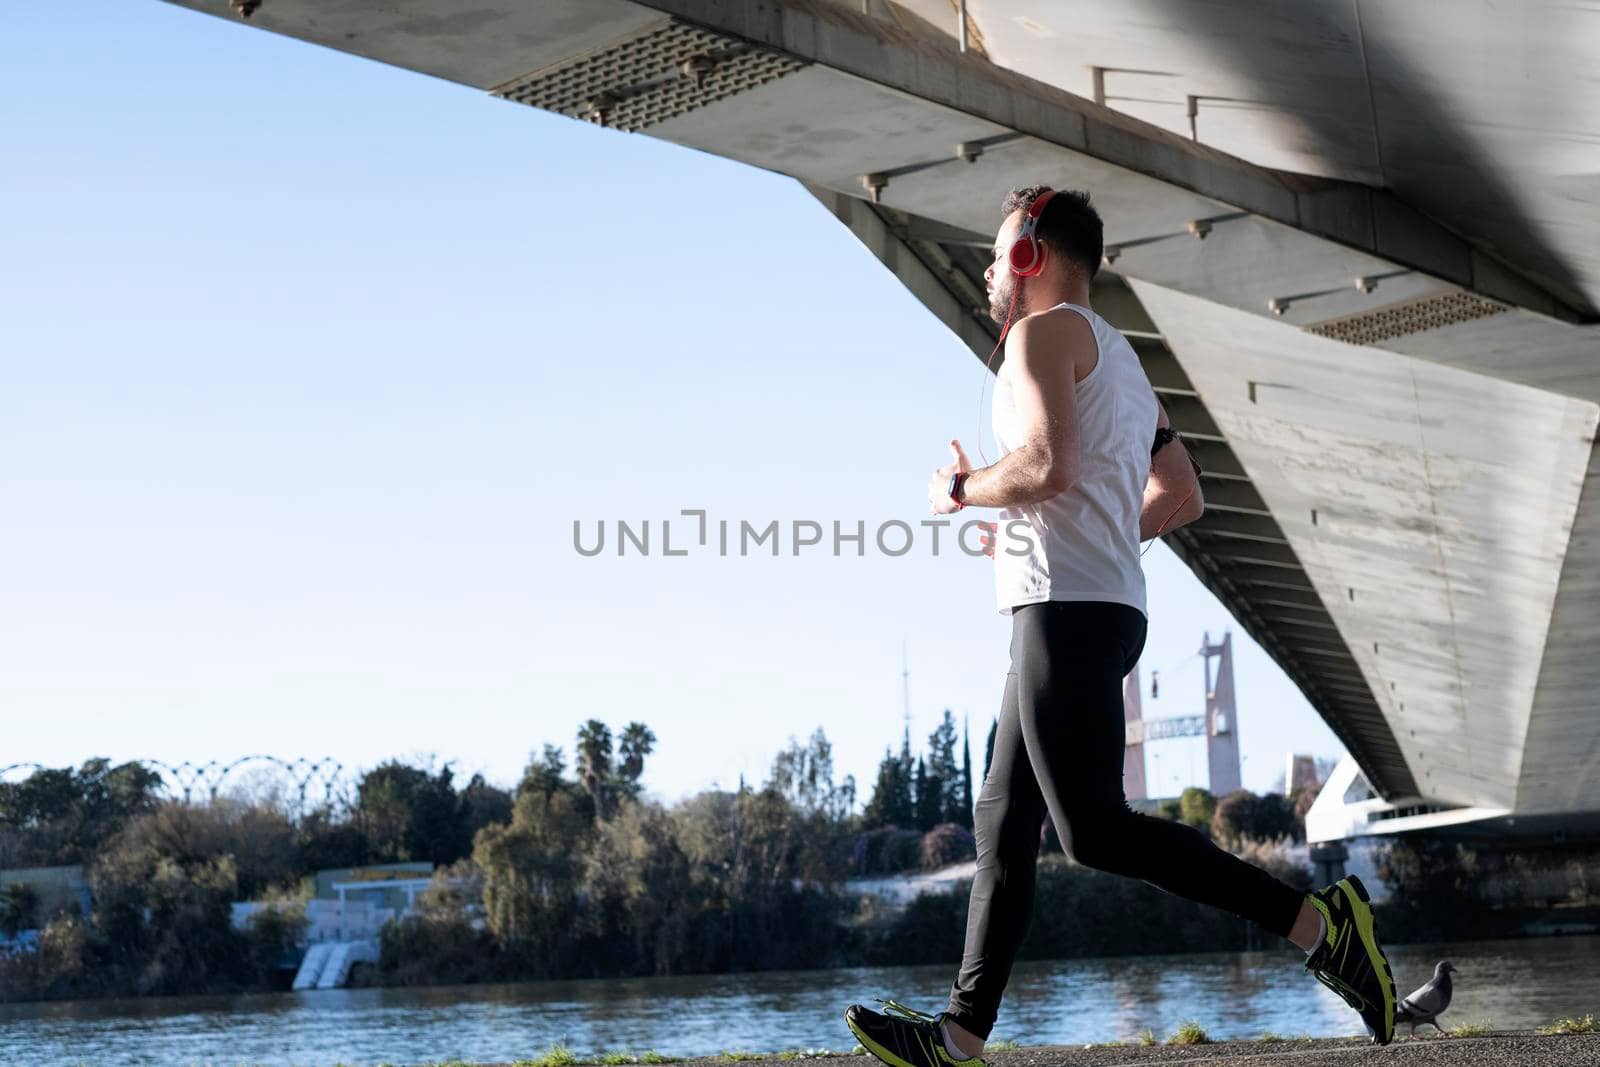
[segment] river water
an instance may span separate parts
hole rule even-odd
[[[673,1055],[808,1048],[850,1049],[854,1043],[840,1016],[846,1004],[884,995],[932,1012],[941,1008],[955,968],[942,966],[639,979],[0,1005],[0,1059],[40,1067],[79,1065],[261,1065],[412,1064],[455,1058],[478,1062],[502,1062],[540,1055],[557,1041],[579,1053],[653,1049]],[[1187,1018],[1200,1022],[1215,1037],[1253,1037],[1268,1029],[1289,1036],[1338,1036],[1362,1032],[1353,1012],[1302,971],[1302,957],[1291,950],[1019,963],[993,1036],[1031,1044],[1071,1044],[1133,1038],[1147,1027],[1163,1038]],[[1394,947],[1388,951],[1402,996],[1428,978],[1437,959],[1449,959],[1457,966],[1455,1000],[1443,1023],[1487,1020],[1500,1029],[1532,1028],[1562,1016],[1600,1013],[1600,936]]]

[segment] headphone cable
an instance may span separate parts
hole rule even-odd
[[[1011,297],[1005,319],[995,345],[985,362],[980,382],[980,392],[977,411],[977,448],[985,466],[991,466],[983,449],[983,419],[984,399],[994,358],[1004,343],[1011,324],[1021,283],[1021,278],[1015,278]]]

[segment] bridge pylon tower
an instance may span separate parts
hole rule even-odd
[[[1124,678],[1124,706],[1127,735],[1125,741],[1123,783],[1125,796],[1130,800],[1148,798],[1148,787],[1146,779],[1145,752],[1142,713],[1142,699],[1139,668],[1136,664],[1134,670]]]
[[[1200,652],[1203,658],[1206,681],[1206,730],[1210,792],[1219,798],[1242,788],[1242,773],[1232,655],[1231,632],[1225,632],[1221,643],[1212,645],[1207,631]],[[1218,659],[1216,674],[1212,675],[1212,659]]]
[[[1204,714],[1143,720],[1142,712],[1142,690],[1138,666],[1124,680],[1125,744],[1123,782],[1125,795],[1130,801],[1149,798],[1145,766],[1145,745],[1149,742],[1178,737],[1205,736],[1207,740],[1208,787],[1217,798],[1243,788],[1232,655],[1231,632],[1225,632],[1221,642],[1214,645],[1206,631],[1199,652],[1204,668]],[[1214,672],[1211,661],[1218,661]]]

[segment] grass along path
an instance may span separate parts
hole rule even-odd
[[[1387,1067],[1410,1063],[1470,1067],[1600,1067],[1600,1025],[1593,1014],[1560,1019],[1534,1031],[1494,1031],[1489,1020],[1462,1021],[1447,1034],[1399,1035],[1388,1049],[1381,1049],[1362,1038],[1335,1039],[1285,1036],[1268,1031],[1251,1040],[1215,1041],[1198,1022],[1187,1021],[1163,1040],[1148,1029],[1133,1040],[1083,1045],[1023,1047],[1010,1040],[991,1041],[983,1057],[994,1067],[1117,1067],[1123,1065],[1174,1063],[1260,1067],[1281,1063],[1304,1067],[1382,1063]],[[459,1060],[432,1062],[421,1067],[630,1067],[634,1065],[678,1064],[684,1067],[719,1067],[730,1063],[844,1059],[869,1067],[880,1067],[859,1045],[846,1052],[820,1048],[762,1052],[730,1050],[704,1057],[672,1057],[652,1050],[639,1053],[617,1051],[581,1056],[562,1045],[553,1045],[544,1055],[507,1064],[475,1064]]]

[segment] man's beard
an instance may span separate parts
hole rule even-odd
[[[1019,281],[1007,271],[1003,281],[996,281],[989,298],[989,313],[992,320],[998,325],[1004,326],[1009,313],[1012,309],[1012,296]]]

